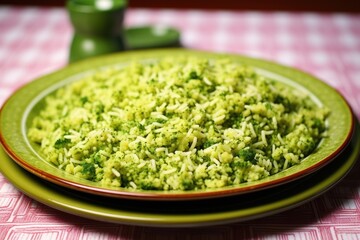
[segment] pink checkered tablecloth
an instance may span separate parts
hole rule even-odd
[[[283,64],[296,67],[317,76],[341,92],[350,103],[358,119],[360,118],[360,15],[276,12],[251,12],[221,11],[129,9],[126,14],[125,26],[149,24],[169,25],[178,28],[182,34],[182,43],[185,47],[211,51],[237,53],[276,61]],[[20,192],[0,174],[0,239],[245,239],[265,238],[270,239],[360,239],[360,168],[358,164],[343,181],[334,188],[312,201],[291,210],[271,216],[251,221],[201,228],[168,229],[121,225],[94,221],[70,215],[43,205],[31,199]],[[72,35],[72,29],[65,10],[61,8],[17,8],[6,6],[0,6],[0,106],[18,88],[37,77],[67,65],[68,46]]]

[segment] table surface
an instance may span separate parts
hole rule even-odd
[[[181,41],[184,47],[219,52],[237,53],[276,61],[283,64],[295,67],[315,75],[342,93],[352,107],[359,120],[360,112],[360,14],[354,15],[335,13],[327,14],[307,13],[180,10],[163,9],[129,9],[126,14],[125,25],[130,26],[149,24],[169,25],[178,28],[182,33]],[[360,239],[360,168],[358,164],[341,183],[316,199],[288,211],[256,220],[202,228],[170,229],[133,226],[100,222],[70,215],[48,207],[31,199],[20,192],[0,173],[0,239],[244,239],[264,238],[279,239]],[[63,8],[45,8],[0,6],[0,106],[16,89],[37,77],[67,65],[68,49],[73,31],[66,12]]]

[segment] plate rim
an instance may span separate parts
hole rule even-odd
[[[269,181],[257,181],[258,184],[249,183],[247,187],[245,183],[241,187],[231,186],[220,189],[215,189],[207,190],[173,192],[153,191],[129,191],[126,189],[116,189],[106,188],[85,184],[79,180],[78,182],[61,175],[55,175],[30,164],[26,159],[19,157],[13,146],[10,146],[0,130],[0,141],[8,155],[18,164],[30,172],[48,181],[77,190],[104,196],[135,199],[164,200],[188,200],[210,198],[235,195],[264,189],[279,185],[300,178],[313,172],[324,166],[341,153],[350,141],[352,133],[354,129],[354,117],[351,107],[343,96],[335,89],[313,76],[300,70],[263,59],[258,59],[236,54],[222,54],[218,53],[193,50],[175,49],[163,49],[161,50],[154,50],[132,51],[124,53],[113,54],[86,60],[75,63],[52,73],[39,78],[25,85],[10,96],[6,101],[0,110],[0,129],[2,120],[3,112],[9,102],[19,94],[19,92],[26,90],[30,86],[44,82],[50,78],[70,78],[74,76],[74,73],[81,74],[84,70],[88,70],[87,66],[94,64],[98,67],[110,66],[115,64],[116,59],[120,58],[121,64],[127,56],[131,56],[136,59],[144,55],[152,57],[158,53],[163,56],[169,54],[169,52],[179,54],[194,54],[197,56],[206,56],[216,58],[225,56],[240,61],[247,61],[260,64],[281,68],[285,73],[282,75],[297,74],[302,74],[307,77],[316,80],[318,84],[321,84],[336,94],[343,102],[350,117],[350,123],[349,130],[345,139],[337,149],[325,158],[305,169],[299,171],[290,175]],[[62,82],[59,80],[54,83]],[[107,64],[98,64],[102,62]],[[52,86],[49,83],[47,87]],[[268,177],[265,179],[272,179]]]

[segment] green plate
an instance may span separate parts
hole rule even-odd
[[[102,197],[64,188],[43,180],[24,170],[8,157],[2,149],[0,149],[0,171],[20,190],[32,198],[53,208],[76,215],[101,221],[147,226],[168,227],[204,226],[242,221],[263,217],[293,208],[310,200],[329,189],[341,180],[350,170],[354,165],[359,155],[360,135],[358,127],[350,144],[346,148],[343,153],[322,169],[301,179],[270,189],[235,196],[212,199],[192,201],[143,201]]]
[[[323,167],[342,151],[351,138],[354,125],[354,117],[348,104],[338,92],[323,82],[310,75],[298,70],[267,61],[236,55],[228,55],[180,49],[164,49],[162,50],[153,50],[121,53],[87,60],[70,65],[54,73],[38,79],[21,88],[10,97],[4,105],[0,113],[0,141],[8,155],[21,166],[32,173],[46,180],[62,186],[94,194],[122,198],[154,200],[188,200],[208,198],[214,198],[247,193],[253,191],[263,190],[301,178]],[[176,57],[185,55],[192,56],[199,56],[214,59],[226,56],[240,63],[251,66],[258,72],[271,78],[285,83],[306,91],[317,104],[324,105],[332,110],[328,120],[328,137],[324,138],[317,150],[299,164],[279,173],[258,181],[251,182],[229,187],[209,190],[176,192],[166,191],[150,191],[130,190],[119,188],[105,188],[96,183],[78,178],[54,167],[42,158],[38,151],[38,147],[31,143],[26,136],[27,129],[31,123],[32,119],[38,114],[43,105],[43,98],[62,86],[100,69],[109,67],[127,65],[131,60],[151,61],[170,56]]]
[[[159,26],[150,26],[144,25],[146,26],[136,26],[125,28],[124,35],[128,48],[133,50],[136,49],[156,48],[173,47],[181,47],[180,40],[180,32],[176,29],[171,27]]]

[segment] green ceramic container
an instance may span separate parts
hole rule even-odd
[[[68,0],[67,4],[67,8],[74,30],[74,35],[71,43],[69,57],[69,62],[73,62],[90,57],[125,50],[126,46],[123,35],[123,22],[127,1],[125,0]]]

